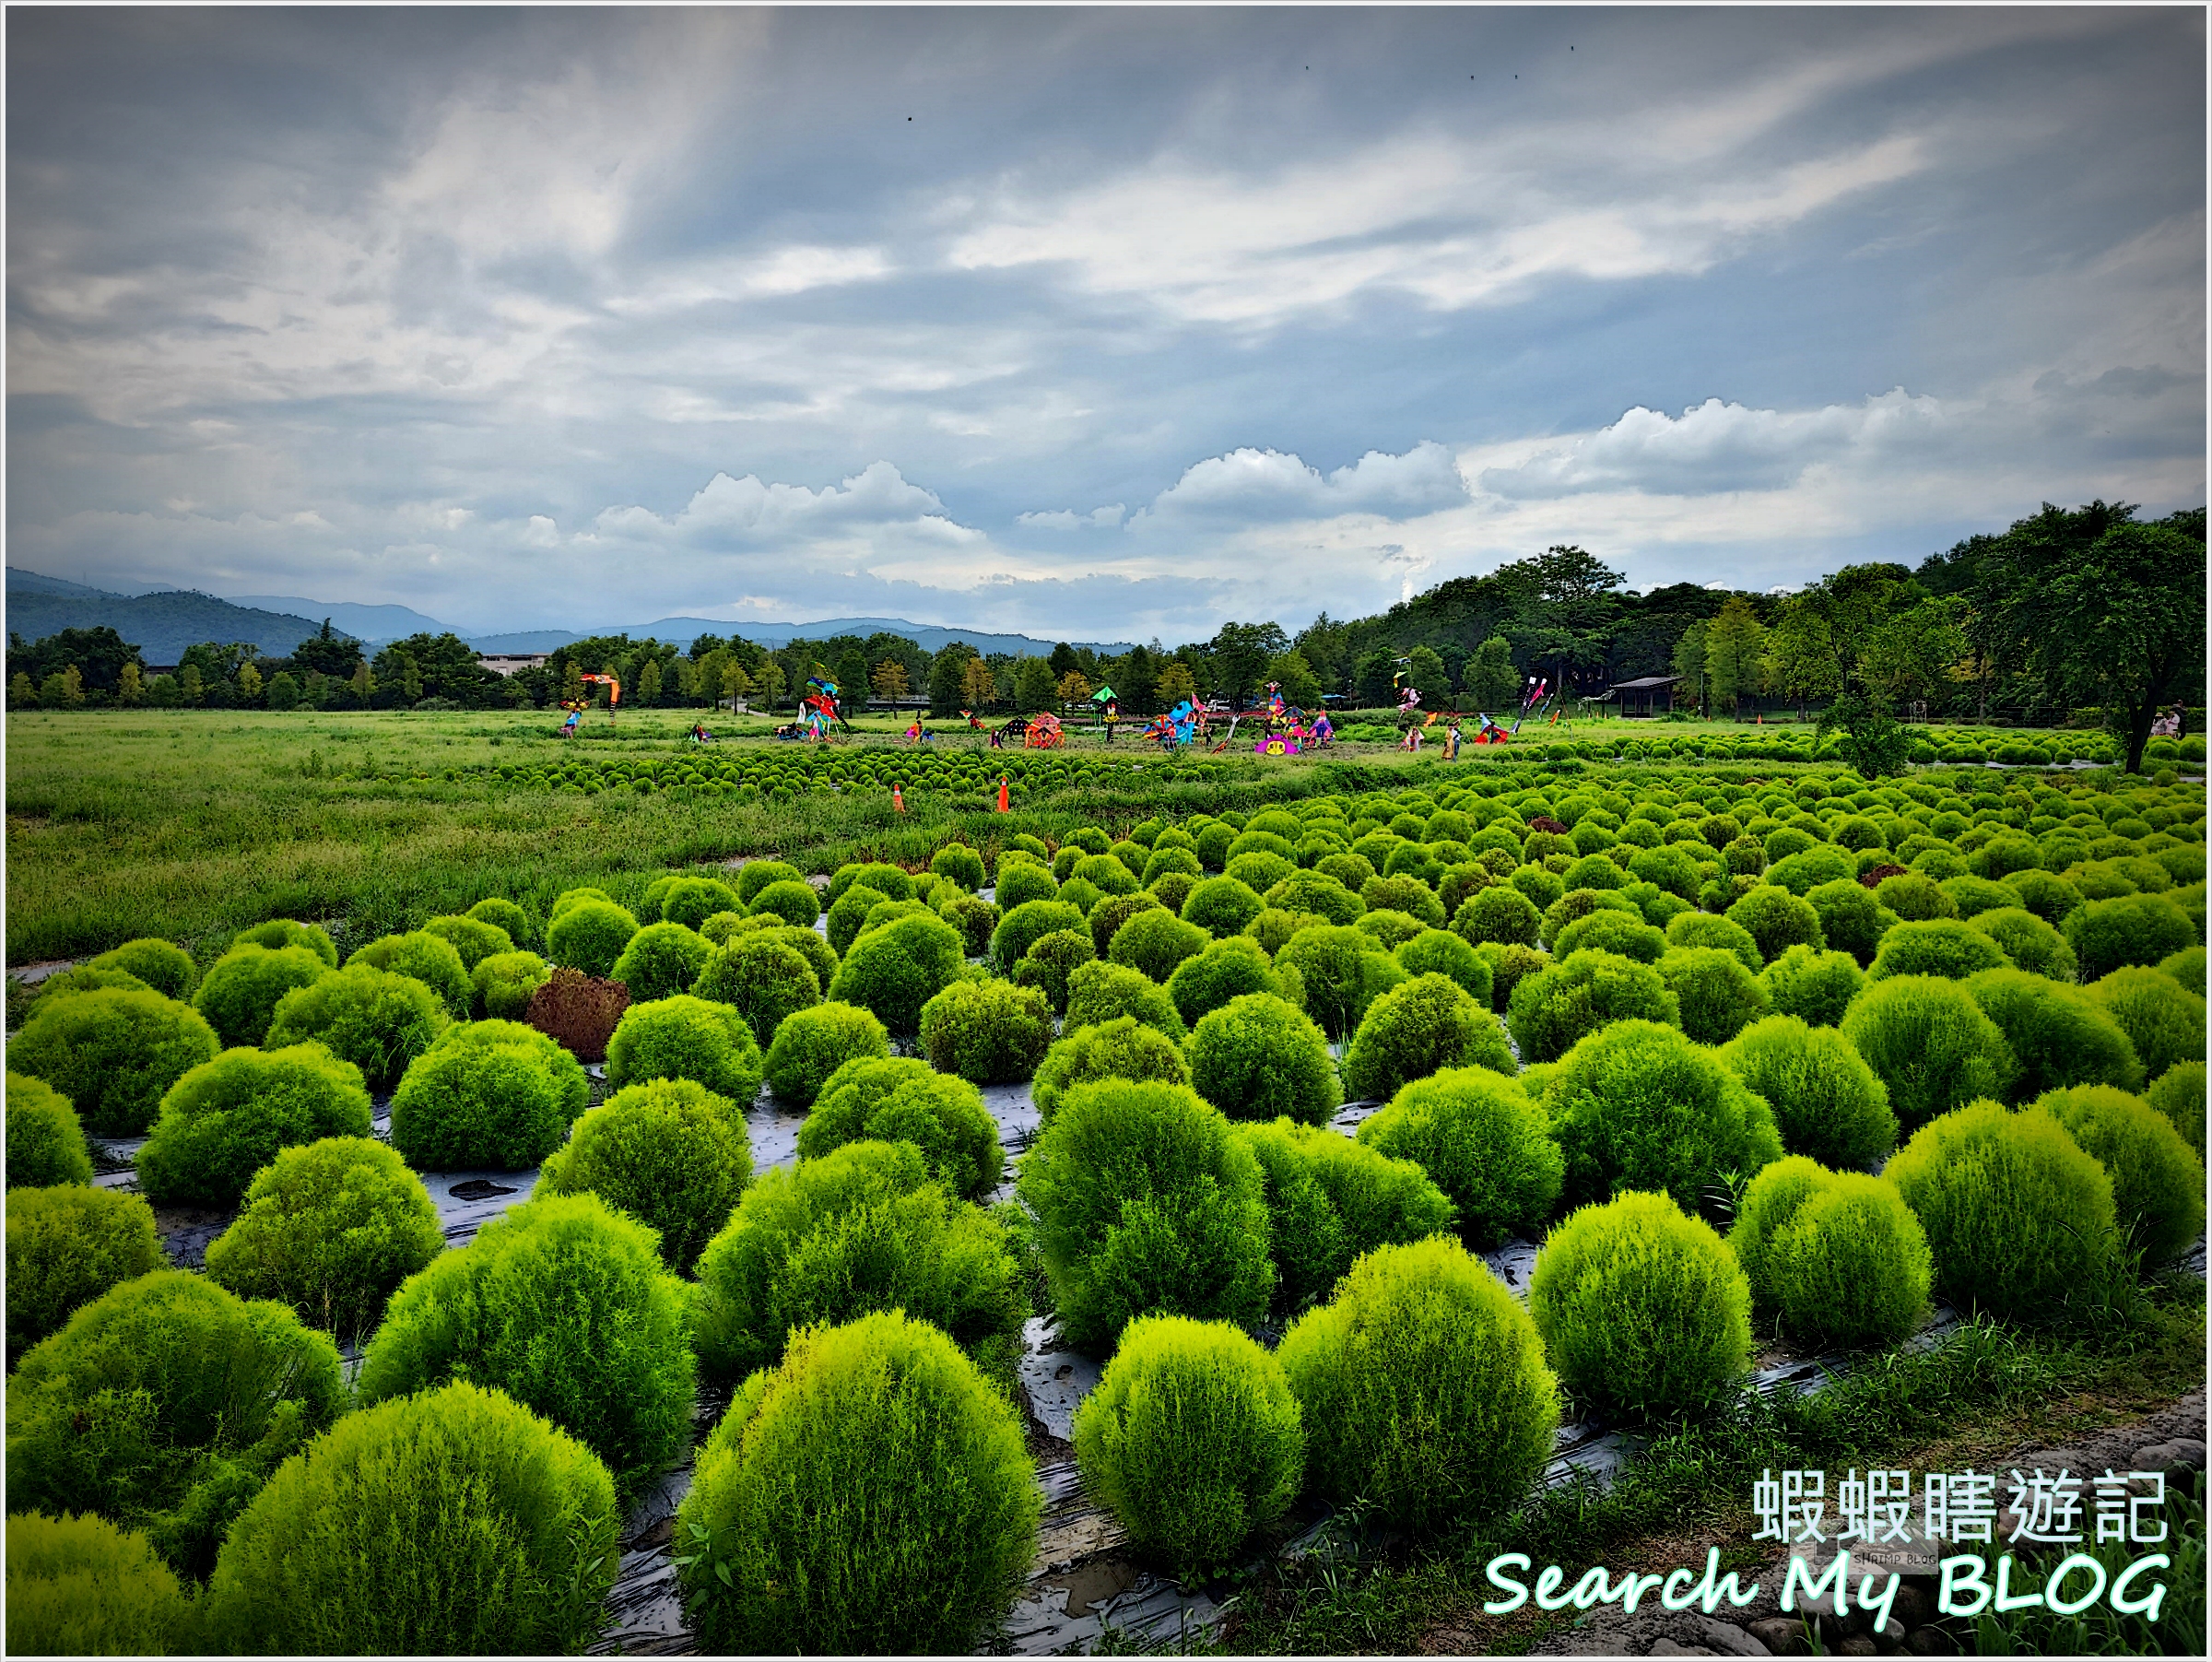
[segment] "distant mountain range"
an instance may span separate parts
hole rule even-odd
[[[457,629],[404,606],[319,601],[300,596],[242,595],[223,599],[194,591],[159,591],[127,595],[10,566],[6,568],[7,628],[29,642],[68,628],[111,627],[137,645],[149,664],[174,664],[187,646],[202,642],[251,642],[265,654],[284,655],[329,619],[334,631],[357,638],[371,648],[419,632],[458,634],[481,653],[538,654],[586,638],[587,631],[547,630],[481,633]],[[734,621],[693,617],[671,617],[643,624],[610,625],[588,633],[658,639],[686,646],[700,634],[737,635],[772,650],[795,640],[887,632],[906,637],[932,654],[957,640],[983,654],[1047,654],[1057,642],[1026,635],[916,624],[901,618],[844,618],[805,623]],[[1127,642],[1073,642],[1112,655],[1130,650]]]

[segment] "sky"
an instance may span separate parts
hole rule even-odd
[[[1438,583],[1571,542],[1645,583],[1801,584],[1852,560],[1919,559],[2054,502],[2124,498],[2156,514],[2206,501],[2205,13],[2167,9],[13,9],[7,10],[7,562],[88,583],[406,604],[464,629],[586,628],[677,614],[779,622],[860,614],[1077,639],[1205,640],[1222,621],[1363,616]]]

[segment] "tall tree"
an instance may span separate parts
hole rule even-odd
[[[2002,656],[2053,683],[2071,700],[2098,702],[2106,725],[2125,745],[2127,772],[2139,773],[2151,724],[2161,706],[2181,701],[2204,687],[2206,547],[2204,513],[2199,509],[2153,524],[2137,522],[2133,505],[2096,501],[2071,513],[2046,502],[2039,514],[2016,523],[1976,566],[1975,604],[1990,641]]]
[[[1302,654],[1293,649],[1271,659],[1266,672],[1267,679],[1279,684],[1281,694],[1287,703],[1312,711],[1320,705],[1323,689],[1320,680]]]
[[[1503,637],[1493,635],[1481,643],[1463,671],[1463,687],[1466,701],[1482,712],[1496,712],[1509,709],[1518,702],[1522,682],[1520,672],[1512,659],[1510,644]]]
[[[1271,623],[1230,623],[1223,624],[1208,646],[1217,678],[1211,692],[1239,704],[1252,698],[1260,690],[1269,661],[1289,648],[1289,641],[1278,624]]]
[[[1762,656],[1767,631],[1744,595],[1731,595],[1718,615],[1705,626],[1704,658],[1713,700],[1740,717],[1742,701],[1757,693],[1760,686]]]
[[[1079,667],[1079,659],[1074,648],[1067,642],[1063,641],[1054,645],[1048,657],[1047,661],[1056,682]]]
[[[930,714],[940,719],[951,719],[961,707],[975,708],[969,697],[967,679],[970,665],[980,665],[981,660],[965,642],[949,642],[932,657],[927,682],[931,701]]]
[[[1016,673],[1015,701],[1021,713],[1031,714],[1051,710],[1056,700],[1056,683],[1048,659],[1041,656],[1023,656],[1018,662]]]

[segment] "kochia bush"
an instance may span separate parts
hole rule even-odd
[[[301,1320],[347,1344],[373,1330],[393,1291],[442,1251],[445,1243],[435,1206],[423,1185],[390,1147],[365,1137],[340,1137],[284,1149],[253,1178],[237,1220],[206,1249],[206,1269],[210,1279],[243,1299],[271,1299],[292,1308]]]
[[[2201,1159],[2205,1155],[2206,1114],[2206,1066],[2203,1061],[2175,1064],[2153,1081],[2147,1095],[2149,1104],[2167,1117]]]
[[[1671,948],[1658,959],[1655,968],[1678,1004],[1680,1023],[1687,1035],[1699,1043],[1712,1045],[1725,1043],[1747,1024],[1768,1014],[1772,1008],[1767,990],[1735,953],[1720,948]]]
[[[1325,1127],[1302,1126],[1284,1117],[1272,1122],[1240,1124],[1234,1132],[1253,1152],[1262,1170],[1270,1225],[1270,1249],[1277,1274],[1277,1308],[1290,1315],[1326,1297],[1357,1256],[1380,1245],[1408,1244],[1452,1227],[1453,1204],[1420,1166],[1408,1160],[1395,1159]]]
[[[1973,928],[1990,937],[2018,969],[2063,982],[2073,982],[2077,967],[2073,951],[2058,930],[2030,912],[2016,906],[1984,910],[1970,920]]]
[[[166,1264],[150,1208],[143,1197],[82,1183],[49,1187],[13,1186],[6,1193],[6,1353],[10,1367],[24,1351],[62,1328],[73,1312],[116,1286]]]
[[[2004,1035],[1959,981],[1935,976],[1903,976],[1868,984],[1851,1005],[1840,1030],[1883,1080],[1901,1126],[1909,1130],[1976,1098],[2005,1095],[2018,1068]]]
[[[348,960],[348,965],[365,964],[419,981],[438,995],[448,1015],[457,1020],[466,1019],[473,1000],[473,986],[459,953],[450,943],[434,935],[417,931],[386,936],[359,948]]]
[[[1067,1090],[1098,1079],[1158,1080],[1179,1085],[1189,1084],[1191,1076],[1182,1049],[1161,1032],[1129,1017],[1120,1017],[1096,1026],[1073,1028],[1053,1044],[1036,1071],[1031,1096],[1043,1124],[1051,1123]]]
[[[960,1197],[979,1198],[997,1185],[1005,1165],[994,1123],[975,1086],[913,1058],[856,1059],[841,1067],[825,1083],[811,1114],[800,1129],[796,1149],[802,1160],[817,1159],[845,1144],[864,1139],[911,1142],[921,1151],[932,1175]]]
[[[336,949],[328,933],[322,925],[286,919],[269,920],[242,931],[233,937],[231,945],[251,944],[273,949],[301,946],[314,952],[329,967],[337,968],[338,959]]]
[[[1431,973],[1406,982],[1380,996],[1369,1008],[1352,1040],[1344,1067],[1345,1086],[1357,1100],[1387,1100],[1405,1083],[1447,1069],[1479,1066],[1510,1076],[1518,1067],[1496,1018],[1447,976]]]
[[[475,995],[474,1008],[479,1018],[521,1020],[526,1016],[531,996],[549,977],[550,968],[534,952],[520,950],[493,954],[478,961],[470,977]]]
[[[623,983],[634,1004],[660,999],[688,991],[695,983],[715,949],[693,929],[666,921],[646,925],[632,936],[609,972],[611,979]]]
[[[1751,934],[1764,960],[1771,962],[1791,946],[1803,944],[1823,950],[1826,945],[1818,914],[1810,903],[1785,888],[1769,883],[1755,887],[1727,908],[1725,915]]]
[[[438,995],[413,977],[356,962],[282,996],[263,1043],[273,1051],[312,1039],[333,1055],[359,1068],[371,1090],[388,1090],[451,1023]]]
[[[1447,1070],[1403,1087],[1383,1110],[1367,1119],[1358,1130],[1359,1145],[1420,1166],[1454,1205],[1462,1235],[1476,1247],[1494,1246],[1513,1230],[1535,1233],[1549,1216],[1562,1188],[1563,1159],[1545,1112],[1515,1080],[1488,1067],[1473,1067]]]
[[[2125,965],[2154,965],[2173,952],[2199,943],[2196,928],[2182,907],[2164,895],[2133,894],[2088,902],[2065,915],[2064,930],[2077,960],[2082,979],[2093,982]]]
[[[848,1061],[888,1057],[891,1052],[888,1035],[881,1021],[865,1008],[836,1002],[826,1002],[789,1015],[781,1023],[764,1061],[766,1082],[780,1100],[801,1107],[814,1103],[828,1079]]]
[[[1882,1158],[1895,1146],[1900,1128],[1885,1085],[1856,1050],[1832,1027],[1813,1027],[1795,1016],[1775,1015],[1750,1025],[1721,1050],[1720,1058],[1752,1092],[1769,1102],[1784,1150],[1837,1168],[1857,1167]]]
[[[814,968],[796,948],[758,930],[734,936],[708,961],[692,988],[694,996],[733,1008],[749,1027],[759,1048],[766,1049],[784,1017],[822,1001],[823,990]]]
[[[634,915],[610,901],[586,900],[556,912],[546,931],[547,954],[556,963],[593,976],[607,977],[639,926]]]
[[[658,1079],[628,1086],[581,1116],[568,1143],[544,1161],[537,1195],[592,1194],[658,1232],[662,1257],[677,1273],[688,1273],[710,1240],[724,1227],[753,1174],[749,1137],[740,1108],[690,1079]]]
[[[174,999],[186,1000],[192,991],[197,973],[191,955],[170,941],[156,937],[140,937],[104,952],[89,961],[92,969],[120,971],[133,974],[154,990]]]
[[[145,1131],[154,1121],[161,1097],[190,1069],[214,1058],[221,1046],[213,1030],[197,1010],[154,992],[112,988],[67,995],[43,1003],[7,1044],[8,1067],[43,1081],[70,1101],[92,1134],[130,1136]]]
[[[157,1204],[228,1207],[244,1194],[256,1173],[282,1149],[330,1137],[367,1137],[371,1127],[371,1103],[359,1068],[332,1056],[322,1045],[311,1043],[275,1051],[233,1048],[183,1076],[164,1097],[159,1119],[135,1159],[141,1187]]]
[[[1265,1314],[1272,1287],[1268,1220],[1259,1167],[1250,1150],[1231,1136],[1227,1120],[1186,1087],[1106,1079],[1072,1090],[1020,1164],[1019,1194],[1037,1220],[1035,1238],[1066,1337],[1086,1349],[1104,1351],[1135,1316],[1159,1312],[1249,1322]]]
[[[1530,1278],[1529,1313],[1562,1382],[1576,1397],[1606,1411],[1637,1417],[1660,1417],[1703,1408],[1734,1388],[1751,1358],[1750,1289],[1734,1254],[1710,1226],[1685,1212],[1665,1195],[1630,1191],[1606,1203],[1581,1208],[1550,1232]]]
[[[1227,1323],[1157,1314],[1132,1322],[1099,1383],[1077,1409],[1072,1432],[1087,1488],[1103,1499],[1136,1542],[1187,1576],[1227,1562],[1249,1536],[1282,1516],[1300,1487],[1305,1457],[1299,1408],[1279,1361],[1244,1333]]]
[[[1938,976],[1960,980],[1987,970],[2011,967],[2010,961],[1992,937],[1966,924],[1947,918],[1924,922],[1899,924],[1886,934],[1868,971],[1869,981],[1877,982],[1896,976]]]
[[[1200,1019],[1185,1047],[1191,1083],[1200,1096],[1230,1118],[1271,1120],[1281,1114],[1310,1125],[1324,1122],[1343,1101],[1335,1067],[1321,1029],[1297,1007],[1270,994],[1243,994]]]
[[[1024,1278],[999,1217],[948,1196],[911,1143],[866,1139],[761,1175],[699,1260],[693,1322],[702,1368],[715,1379],[736,1379],[782,1358],[789,1334],[816,1324],[845,1321],[879,1310],[901,1309],[952,1337],[990,1377],[1013,1393],[1029,1304]]]
[[[1016,1410],[949,1339],[925,1323],[892,1311],[800,1334],[779,1367],[748,1379],[699,1456],[695,1480],[677,1516],[677,1537],[689,1558],[678,1574],[689,1619],[703,1648],[720,1654],[759,1654],[807,1650],[860,1655],[968,1651],[985,1624],[1001,1616],[1033,1556],[1041,1502]]]
[[[1792,946],[1761,972],[1760,980],[1776,1012],[1795,1016],[1815,1026],[1837,1026],[1865,981],[1864,973],[1848,953],[1826,951],[1800,944]]]
[[[589,1102],[589,1082],[576,1058],[543,1034],[520,1023],[488,1021],[454,1027],[410,1067],[392,1097],[391,1142],[415,1167],[434,1170],[481,1168],[516,1171],[536,1165],[565,1139],[570,1126]]]
[[[1517,1504],[1549,1455],[1559,1415],[1558,1386],[1531,1319],[1496,1277],[1454,1241],[1434,1238],[1371,1251],[1354,1265],[1329,1304],[1310,1311],[1291,1326],[1276,1352],[1301,1409],[1311,1482],[1324,1496],[1340,1503],[1359,1499],[1393,1521],[1416,1528],[1450,1518],[1497,1516]]]
[[[757,1097],[764,1072],[763,1059],[751,1030],[732,1007],[685,995],[629,1006],[606,1043],[606,1078],[617,1089],[655,1079],[692,1080],[715,1095],[735,1104],[740,1114]]]
[[[465,970],[471,972],[485,957],[515,950],[516,943],[508,930],[484,919],[464,915],[447,915],[427,919],[422,931],[448,941],[459,953]]]
[[[2078,1146],[2101,1164],[2112,1183],[2115,1213],[2124,1233],[2151,1267],[2169,1262],[2197,1239],[2205,1228],[2205,1165],[2168,1120],[2139,1097],[2107,1086],[2092,1085],[2047,1092],[2033,1106],[2057,1118]]]
[[[9,1071],[6,1078],[6,1186],[43,1187],[90,1183],[94,1173],[81,1122],[70,1102],[43,1081]]]
[[[2157,1079],[2173,1066],[2206,1059],[2206,999],[2158,971],[2128,966],[2110,972],[2087,990],[2127,1035],[2149,1079]]]
[[[1963,1310],[1983,1309],[2002,1318],[2049,1316],[2099,1284],[2108,1267],[2116,1238],[2112,1181],[2097,1160],[2081,1149],[2055,1117],[2036,1108],[2013,1113],[1984,1100],[1953,1110],[1924,1125],[1884,1170],[1922,1222],[1934,1255],[1936,1288]]]
[[[1747,1186],[1728,1240],[1742,1263],[1756,1299],[1785,1330],[1814,1346],[1893,1343],[1910,1335],[1925,1313],[1934,1266],[1924,1232],[1892,1183],[1860,1173],[1837,1173],[1794,1156],[1768,1167]]]
[[[923,1007],[920,1021],[921,1044],[932,1066],[978,1085],[1010,1083],[1032,1075],[1053,1042],[1053,1011],[1043,993],[1002,980],[983,982],[959,979],[947,985]]]
[[[534,1198],[487,1223],[467,1248],[441,1255],[398,1291],[366,1351],[356,1389],[364,1406],[414,1394],[458,1378],[498,1388],[570,1432],[606,1461],[618,1492],[629,1497],[679,1453],[688,1438],[695,1372],[680,1283],[663,1267],[654,1231],[612,1210],[594,1194]]]
[[[924,914],[900,918],[857,939],[842,961],[826,994],[831,999],[867,1008],[895,1034],[912,1034],[918,1030],[923,1007],[962,975],[965,968],[965,945],[958,931],[935,914]]]
[[[2093,996],[2084,990],[2017,969],[2002,968],[1981,972],[1965,982],[1968,992],[2002,1031],[2018,1067],[2008,1093],[2013,1102],[2027,1100],[2061,1086],[2098,1084],[2130,1091],[2140,1090],[2146,1074],[2126,1034]]]
[[[567,1653],[580,1651],[605,1622],[604,1601],[618,1566],[621,1517],[607,1468],[589,1449],[498,1390],[460,1381],[357,1412],[281,1468],[241,1515],[225,1543],[203,1603],[206,1630],[218,1651],[268,1655]]]
[[[1782,1148],[1770,1106],[1724,1067],[1715,1053],[1694,1044],[1677,1031],[1645,1021],[1629,1020],[1590,1035],[1567,1055],[1548,1084],[1546,1100],[1565,1160],[1567,1193],[1572,1199],[1604,1199],[1629,1190],[1665,1191],[1686,1209],[1698,1206],[1704,1188],[1730,1173],[1748,1173],[1781,1157]]]
[[[1630,1020],[1679,1027],[1681,1006],[1654,968],[1605,951],[1588,950],[1524,977],[1512,988],[1507,1020],[1524,1063],[1557,1061],[1586,1035]]]
[[[232,948],[210,968],[193,998],[194,1007],[205,1017],[226,1046],[259,1045],[266,1034],[276,1004],[285,994],[333,972],[318,956],[302,946],[275,949],[250,945]]]
[[[173,1572],[155,1554],[145,1535],[125,1531],[92,1514],[55,1516],[29,1512],[9,1515],[6,1527],[6,1644],[13,1656],[169,1655],[192,1651],[195,1611]]]
[[[1167,990],[1135,970],[1104,961],[1081,963],[1069,972],[1065,1026],[1069,1029],[1088,1025],[1097,1025],[1124,1015],[1131,1016],[1181,1043],[1187,1031]]]

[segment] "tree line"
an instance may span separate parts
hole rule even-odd
[[[28,646],[11,634],[7,662],[11,707],[547,708],[585,696],[584,674],[616,675],[627,705],[703,709],[735,699],[772,711],[793,709],[808,678],[827,675],[853,700],[925,701],[932,717],[1035,712],[1112,689],[1125,713],[1147,715],[1189,697],[1247,705],[1276,682],[1288,701],[1312,708],[1332,693],[1356,707],[1388,707],[1408,681],[1431,707],[1503,710],[1537,677],[1571,697],[1649,676],[1679,676],[1680,699],[1707,713],[1748,713],[1768,698],[1868,731],[1903,713],[2055,725],[2089,705],[2105,713],[2136,758],[2161,705],[2203,701],[2205,510],[2144,523],[2131,504],[2099,501],[2070,511],[2049,504],[1999,534],[1973,536],[1919,564],[1855,564],[1793,595],[1752,594],[1681,583],[1639,594],[1594,554],[1564,544],[1479,576],[1449,580],[1378,615],[1347,621],[1323,615],[1292,636],[1276,622],[1224,622],[1210,639],[1167,648],[1158,641],[1111,656],[1062,642],[1044,655],[986,654],[956,640],[934,654],[896,633],[794,640],[774,650],[735,635],[701,634],[688,645],[611,635],[571,642],[512,677],[492,673],[457,636],[418,634],[370,654],[328,625],[280,659],[240,643],[194,645],[171,676],[147,676],[139,652],[110,629],[65,631]]]

